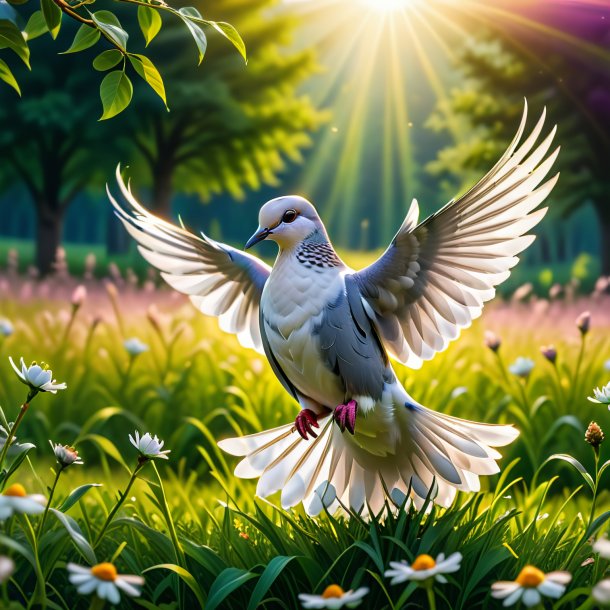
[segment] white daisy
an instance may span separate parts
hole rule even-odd
[[[442,575],[455,572],[459,570],[462,557],[461,553],[456,552],[445,558],[444,553],[440,553],[436,559],[427,554],[420,554],[410,565],[406,561],[396,562],[390,562],[390,569],[385,572],[385,578],[391,578],[391,585],[402,583],[406,581],[424,581],[433,578],[437,581],[443,583],[447,583],[447,579]]]
[[[610,371],[610,359],[609,359],[605,361],[603,366],[606,371]]]
[[[123,344],[125,349],[130,356],[134,357],[139,355],[149,350],[149,346],[144,343],[137,338],[133,337],[125,340]]]
[[[534,566],[526,565],[521,571],[515,581],[500,581],[492,585],[492,597],[503,600],[503,606],[507,607],[515,604],[520,601],[527,607],[531,607],[540,604],[543,596],[557,599],[561,597],[572,578],[571,573],[564,571],[557,571],[546,574]]]
[[[79,456],[77,451],[72,447],[68,445],[54,444],[50,439],[49,442],[52,448],[57,461],[62,468],[66,468],[73,464],[83,465],[83,461]]]
[[[46,504],[46,498],[39,494],[27,494],[25,489],[19,482],[8,486],[0,496],[0,521],[4,521],[10,517],[15,513],[30,514],[40,514],[44,512]]]
[[[595,585],[592,590],[592,596],[594,600],[603,606],[607,606],[610,605],[610,579],[604,579]]]
[[[310,609],[323,609],[336,610],[344,607],[351,608],[357,607],[370,590],[364,586],[355,590],[344,591],[339,585],[333,584],[327,587],[321,595],[305,594],[299,594],[299,599],[303,608]]]
[[[140,437],[139,432],[135,430],[135,440],[130,433],[129,438],[131,443],[139,452],[141,457],[148,459],[153,459],[157,458],[164,459],[168,459],[167,454],[171,452],[170,450],[162,451],[164,444],[155,434],[154,438],[149,432]]]
[[[0,337],[8,337],[14,333],[14,328],[12,323],[8,319],[4,318],[0,318]]]
[[[89,568],[72,563],[67,564],[70,582],[75,586],[79,594],[86,595],[95,592],[100,599],[104,599],[115,605],[120,602],[120,590],[130,597],[139,597],[144,581],[142,577],[134,575],[119,575],[113,563],[104,562]]]
[[[599,388],[594,388],[593,391],[594,397],[588,397],[588,400],[595,403],[602,404],[610,405],[610,381],[606,385]]]
[[[11,558],[4,556],[0,556],[0,584],[7,582],[14,572],[15,568],[14,562]]]
[[[36,392],[49,392],[55,394],[59,390],[63,390],[67,388],[66,383],[58,383],[54,380],[52,371],[43,362],[43,366],[33,363],[29,367],[25,365],[24,358],[20,359],[21,371],[15,364],[11,357],[8,358],[14,370],[21,382],[30,387],[30,389]]]
[[[531,359],[522,357],[518,357],[513,364],[509,366],[509,371],[513,374],[519,377],[526,378],[529,376],[534,367],[534,363]]]
[[[605,535],[597,540],[593,545],[593,551],[598,554],[605,559],[610,559],[610,541]]]

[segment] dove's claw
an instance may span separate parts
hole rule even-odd
[[[313,438],[317,438],[317,434],[313,431],[313,427],[318,428],[317,416],[315,412],[309,409],[302,409],[295,419],[295,429],[304,440],[308,440],[308,435],[311,435]]]
[[[355,429],[357,410],[357,401],[351,400],[345,404],[340,404],[335,408],[333,417],[343,433],[347,429],[352,435],[355,434]]]

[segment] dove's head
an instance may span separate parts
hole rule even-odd
[[[246,244],[246,250],[264,239],[270,239],[274,241],[282,248],[288,249],[298,244],[317,231],[326,237],[326,232],[314,206],[304,198],[297,196],[286,196],[271,200],[264,204],[259,213],[259,227]]]

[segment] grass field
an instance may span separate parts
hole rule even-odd
[[[40,516],[15,515],[0,525],[0,553],[12,556],[17,569],[1,591],[5,606],[77,609],[99,606],[99,598],[77,594],[65,568],[68,562],[90,565],[111,560],[121,573],[145,576],[141,598],[122,597],[121,608],[299,608],[298,593],[320,593],[331,583],[350,589],[368,587],[364,608],[496,608],[502,604],[491,597],[491,585],[498,580],[514,580],[524,565],[531,564],[544,571],[569,570],[573,577],[564,595],[547,608],[592,608],[591,587],[604,577],[609,562],[592,551],[591,542],[604,534],[610,509],[607,479],[596,476],[608,453],[602,443],[599,462],[583,437],[591,419],[606,427],[610,421],[607,407],[586,401],[593,388],[610,381],[610,305],[607,295],[578,300],[496,304],[457,342],[418,371],[397,368],[408,391],[424,405],[478,421],[516,424],[522,432],[517,442],[503,449],[502,473],[485,479],[481,493],[460,496],[450,509],[402,507],[368,521],[339,514],[310,519],[299,509],[287,511],[254,496],[255,483],[233,477],[234,461],[215,447],[218,438],[256,431],[293,420],[297,409],[260,355],[245,350],[182,299],[165,290],[121,287],[118,294],[95,280],[88,283],[88,296],[80,308],[69,304],[74,282],[70,278],[36,286],[25,280],[5,280],[0,316],[13,322],[14,332],[0,341],[0,403],[8,420],[14,421],[27,391],[10,368],[8,357],[49,362],[57,379],[68,383],[67,390],[34,398],[17,433],[19,443],[32,442],[36,447],[9,457],[10,468],[1,485],[5,490],[15,483],[48,498],[54,479],[49,441],[74,444],[85,462],[62,472],[42,529]],[[415,582],[392,586],[384,574],[390,561],[456,551],[464,555],[460,569],[429,590]],[[143,462],[132,487],[122,496],[139,461],[127,435],[135,431],[157,433],[171,452],[168,461]],[[531,358],[536,365],[526,381],[507,371],[518,355]],[[583,343],[574,319],[586,308],[592,312],[592,326]],[[504,340],[497,354],[484,346],[483,331],[492,330]],[[123,341],[135,336],[149,348],[136,356],[127,353]],[[544,358],[539,348],[552,342],[558,349],[556,367]]]

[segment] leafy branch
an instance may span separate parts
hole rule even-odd
[[[40,0],[40,8],[31,15],[23,31],[18,28],[14,19],[0,18],[0,49],[8,48],[31,70],[29,42],[47,33],[55,40],[60,30],[64,16],[81,24],[69,48],[59,54],[68,54],[81,52],[97,45],[102,38],[110,47],[101,51],[93,61],[93,69],[107,73],[100,84],[100,95],[103,111],[100,120],[110,119],[129,107],[133,94],[133,85],[128,73],[130,69],[151,88],[168,108],[163,78],[149,56],[132,52],[128,49],[129,33],[111,10],[90,10],[97,0]],[[207,39],[204,28],[212,28],[231,42],[245,60],[247,59],[245,45],[237,30],[229,23],[206,20],[195,7],[173,8],[162,0],[115,0],[119,2],[137,6],[138,23],[147,47],[161,31],[163,23],[160,11],[168,12],[183,22],[196,44],[199,65],[202,61],[207,47]],[[21,96],[21,91],[18,81],[6,62],[0,58],[0,79],[10,86]],[[8,0],[10,5],[21,5],[29,0]]]

